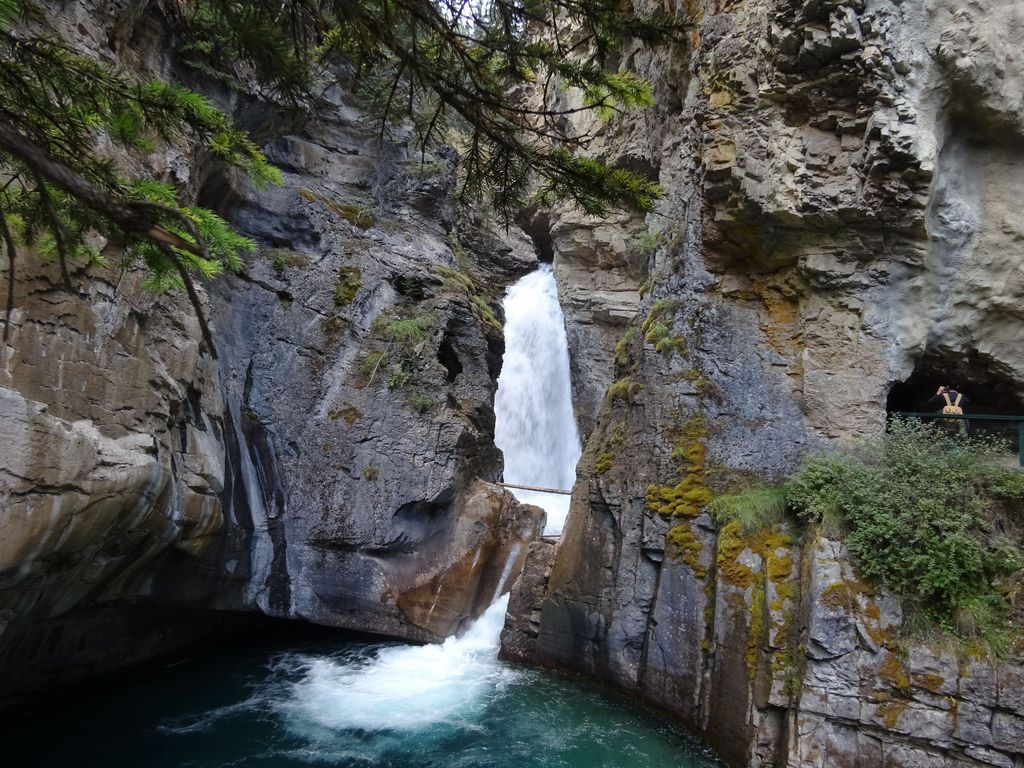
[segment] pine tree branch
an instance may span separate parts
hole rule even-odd
[[[0,115],[0,151],[7,152],[23,163],[36,178],[41,195],[61,250],[63,239],[52,203],[45,188],[45,180],[76,198],[79,202],[113,222],[127,234],[148,239],[154,243],[175,267],[181,278],[199,322],[204,340],[212,356],[217,357],[216,348],[197,292],[186,267],[174,249],[179,249],[204,258],[209,258],[204,242],[193,222],[182,212],[160,204],[143,200],[121,201],[86,180],[72,169],[48,156],[45,152],[14,129]],[[191,242],[159,225],[157,221],[160,216],[171,218],[180,224],[196,242]],[[3,237],[8,241],[9,260],[13,266],[12,244],[4,221]],[[13,288],[9,287],[8,318],[5,335],[9,326],[9,315],[13,300]],[[13,267],[10,281],[13,286]]]
[[[5,343],[9,340],[11,317],[13,312],[15,295],[14,291],[15,277],[16,253],[15,243],[2,210],[0,210],[0,239],[5,243],[8,260],[8,275],[7,298],[5,312],[5,319],[3,339]]]
[[[0,116],[0,149],[18,158],[37,179],[44,180],[72,195],[82,204],[118,225],[125,233],[166,244],[208,259],[205,246],[192,221],[181,212],[173,208],[149,201],[141,200],[122,201],[115,198],[104,190],[92,184],[72,169],[47,155],[44,151],[16,130]],[[175,219],[196,241],[190,242],[156,223],[160,215]],[[47,214],[53,211],[51,200]],[[40,181],[40,191],[46,188]],[[43,195],[44,207],[48,196]],[[55,231],[55,237],[61,236]]]
[[[175,267],[183,283],[200,326],[203,339],[206,344],[211,355],[215,360],[218,356],[211,331],[201,304],[200,298],[190,275],[187,269],[179,257],[170,246],[158,242],[157,246],[161,251]]]
[[[41,203],[45,214],[49,220],[57,250],[63,285],[67,291],[71,292],[72,288],[67,266],[68,256],[66,239],[63,225],[54,207],[52,198],[44,182],[38,174],[34,174]]]

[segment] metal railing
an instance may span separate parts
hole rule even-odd
[[[1019,467],[1024,468],[1024,416],[985,414],[968,414],[956,415],[937,412],[894,412],[895,416],[937,420],[949,422],[956,420],[964,422],[963,428],[966,433],[974,435],[992,436],[1005,439],[1009,448],[1016,446]]]

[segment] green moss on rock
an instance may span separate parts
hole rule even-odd
[[[361,269],[356,266],[347,266],[341,268],[332,294],[332,298],[336,306],[341,307],[350,304],[354,299],[362,285],[362,276]]]
[[[701,564],[700,559],[703,548],[699,537],[686,522],[671,528],[666,535],[666,553],[669,557],[683,562],[691,568],[697,578],[703,578],[707,575],[705,567]]]
[[[671,456],[678,464],[678,469],[681,479],[676,484],[663,486],[651,485],[647,488],[646,501],[648,509],[666,517],[696,517],[711,501],[711,493],[705,482],[706,447],[704,443],[707,434],[706,419],[700,413],[688,419],[681,427],[679,440]]]
[[[594,464],[595,470],[598,474],[604,474],[611,468],[614,462],[614,454],[610,452],[604,452],[597,456]]]
[[[332,420],[343,419],[349,426],[362,417],[361,412],[355,406],[347,405],[340,409],[332,409],[328,411],[328,417]]]

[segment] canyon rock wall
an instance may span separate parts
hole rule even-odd
[[[574,358],[613,361],[575,389],[585,394],[595,378],[608,386],[602,400],[580,406],[596,416],[580,465],[568,524],[556,550],[535,548],[506,629],[505,655],[597,676],[670,711],[710,742],[732,766],[1021,765],[1020,666],[897,638],[902,618],[894,600],[859,583],[839,543],[818,537],[801,546],[785,531],[759,537],[717,527],[702,510],[713,495],[755,480],[775,480],[792,471],[803,453],[878,433],[884,426],[888,393],[897,382],[954,378],[989,402],[991,413],[1021,408],[1024,385],[1019,302],[1024,221],[1012,211],[1024,165],[1019,96],[1024,10],[1015,2],[737,2],[676,4],[695,20],[687,51],[624,51],[620,60],[653,82],[658,104],[644,116],[613,122],[606,130],[606,157],[657,177],[669,195],[642,235],[634,222],[602,234],[602,243],[635,242],[647,272],[636,294],[635,319],[569,337]],[[580,253],[579,243],[593,243],[590,224],[555,214],[553,257],[564,296],[590,280],[577,265],[598,262],[605,245]],[[566,325],[593,328],[598,312],[569,302]],[[646,167],[632,159],[648,151]]]
[[[198,323],[183,297],[150,293],[138,269],[121,269],[117,249],[106,245],[107,266],[74,269],[70,291],[60,285],[56,265],[27,252],[18,258],[12,331],[0,357],[0,694],[116,668],[194,640],[208,627],[230,625],[236,612],[297,619],[427,641],[443,638],[483,611],[520,570],[529,543],[543,527],[543,514],[486,481],[500,477],[502,459],[493,444],[493,397],[503,349],[498,298],[503,286],[537,264],[532,244],[456,216],[447,201],[453,174],[450,158],[436,157],[423,166],[399,145],[381,145],[350,97],[340,90],[327,94],[319,117],[289,128],[270,104],[250,94],[213,91],[210,95],[266,141],[268,155],[286,174],[281,187],[257,190],[211,163],[184,139],[123,162],[147,168],[225,214],[259,245],[241,273],[204,285],[203,301],[214,328],[219,360],[201,347]],[[201,87],[171,54],[175,47],[157,6],[116,3],[53,3],[54,28],[87,53],[145,76],[157,75]]]

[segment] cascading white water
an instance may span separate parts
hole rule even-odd
[[[510,287],[503,302],[505,317],[505,352],[495,400],[495,443],[505,456],[504,480],[509,483],[569,490],[575,482],[575,468],[582,451],[572,403],[568,349],[563,317],[551,266],[544,265]],[[548,516],[545,534],[561,533],[569,506],[569,496],[512,489],[518,499],[544,508]]]
[[[384,647],[371,658],[355,663],[328,657],[292,659],[290,663],[299,665],[299,680],[291,684],[291,694],[281,705],[290,728],[308,735],[311,730],[417,731],[441,723],[456,724],[469,721],[495,688],[513,679],[518,673],[496,659],[508,601],[507,595],[497,601],[459,637],[449,637],[440,645]]]

